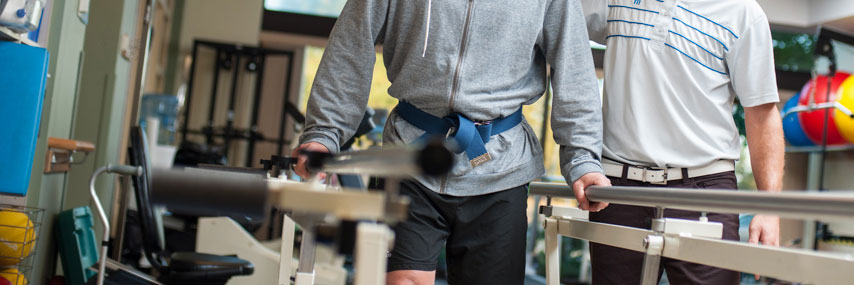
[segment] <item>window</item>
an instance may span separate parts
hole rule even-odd
[[[344,6],[347,0],[313,0],[309,1],[301,0],[264,0],[264,8],[267,10],[281,12],[301,14],[326,17],[337,18]]]
[[[815,40],[813,35],[798,33],[792,33],[783,31],[775,30],[772,34],[775,62],[777,68],[784,71],[805,72],[810,72],[814,65],[813,53],[815,46]]]

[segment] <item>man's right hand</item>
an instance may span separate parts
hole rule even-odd
[[[298,162],[293,168],[297,175],[298,175],[304,179],[310,178],[310,174],[306,168],[307,158],[305,155],[301,155],[300,152],[303,150],[317,152],[324,152],[328,153],[329,151],[325,146],[319,143],[315,142],[309,142],[302,144],[293,150],[290,157],[298,157]]]

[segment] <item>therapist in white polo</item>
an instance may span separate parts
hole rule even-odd
[[[738,99],[745,108],[747,134],[751,163],[758,188],[763,191],[781,191],[784,162],[784,142],[780,116],[775,104],[779,101],[776,83],[771,34],[766,15],[754,0],[583,0],[590,39],[607,45],[605,54],[603,166],[613,185],[661,187],[736,189],[735,162],[740,156],[741,143],[732,115],[734,100]],[[639,284],[644,254],[592,243],[593,284]],[[661,262],[671,284],[739,284],[739,272],[664,258]],[[600,212],[590,214],[590,220],[649,229],[655,211],[651,208],[612,204]],[[756,214],[750,225],[749,242],[779,245],[779,217]],[[724,223],[724,239],[738,240],[738,215],[710,213],[709,220]],[[666,217],[698,219],[701,213],[681,210],[665,210]]]

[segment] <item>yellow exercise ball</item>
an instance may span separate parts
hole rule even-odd
[[[0,211],[0,266],[8,266],[17,264],[23,257],[29,256],[34,245],[35,235],[35,229],[33,223],[24,213],[11,211]]]
[[[9,281],[11,285],[25,285],[29,284],[27,280],[24,275],[19,273],[19,271],[15,268],[7,268],[0,271],[0,278],[4,278]]]
[[[854,143],[854,118],[852,118],[837,109],[834,113],[834,120],[839,131],[843,138],[850,143]],[[836,101],[850,110],[854,112],[854,76],[849,76],[842,84],[838,90],[838,101]]]

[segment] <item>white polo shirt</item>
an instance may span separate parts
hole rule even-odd
[[[703,166],[718,160],[737,160],[740,155],[740,143],[737,128],[731,116],[736,95],[743,106],[750,107],[778,101],[771,35],[768,19],[755,0],[582,0],[587,20],[590,38],[606,45],[604,68],[604,157],[627,164],[662,167],[692,167]]]

